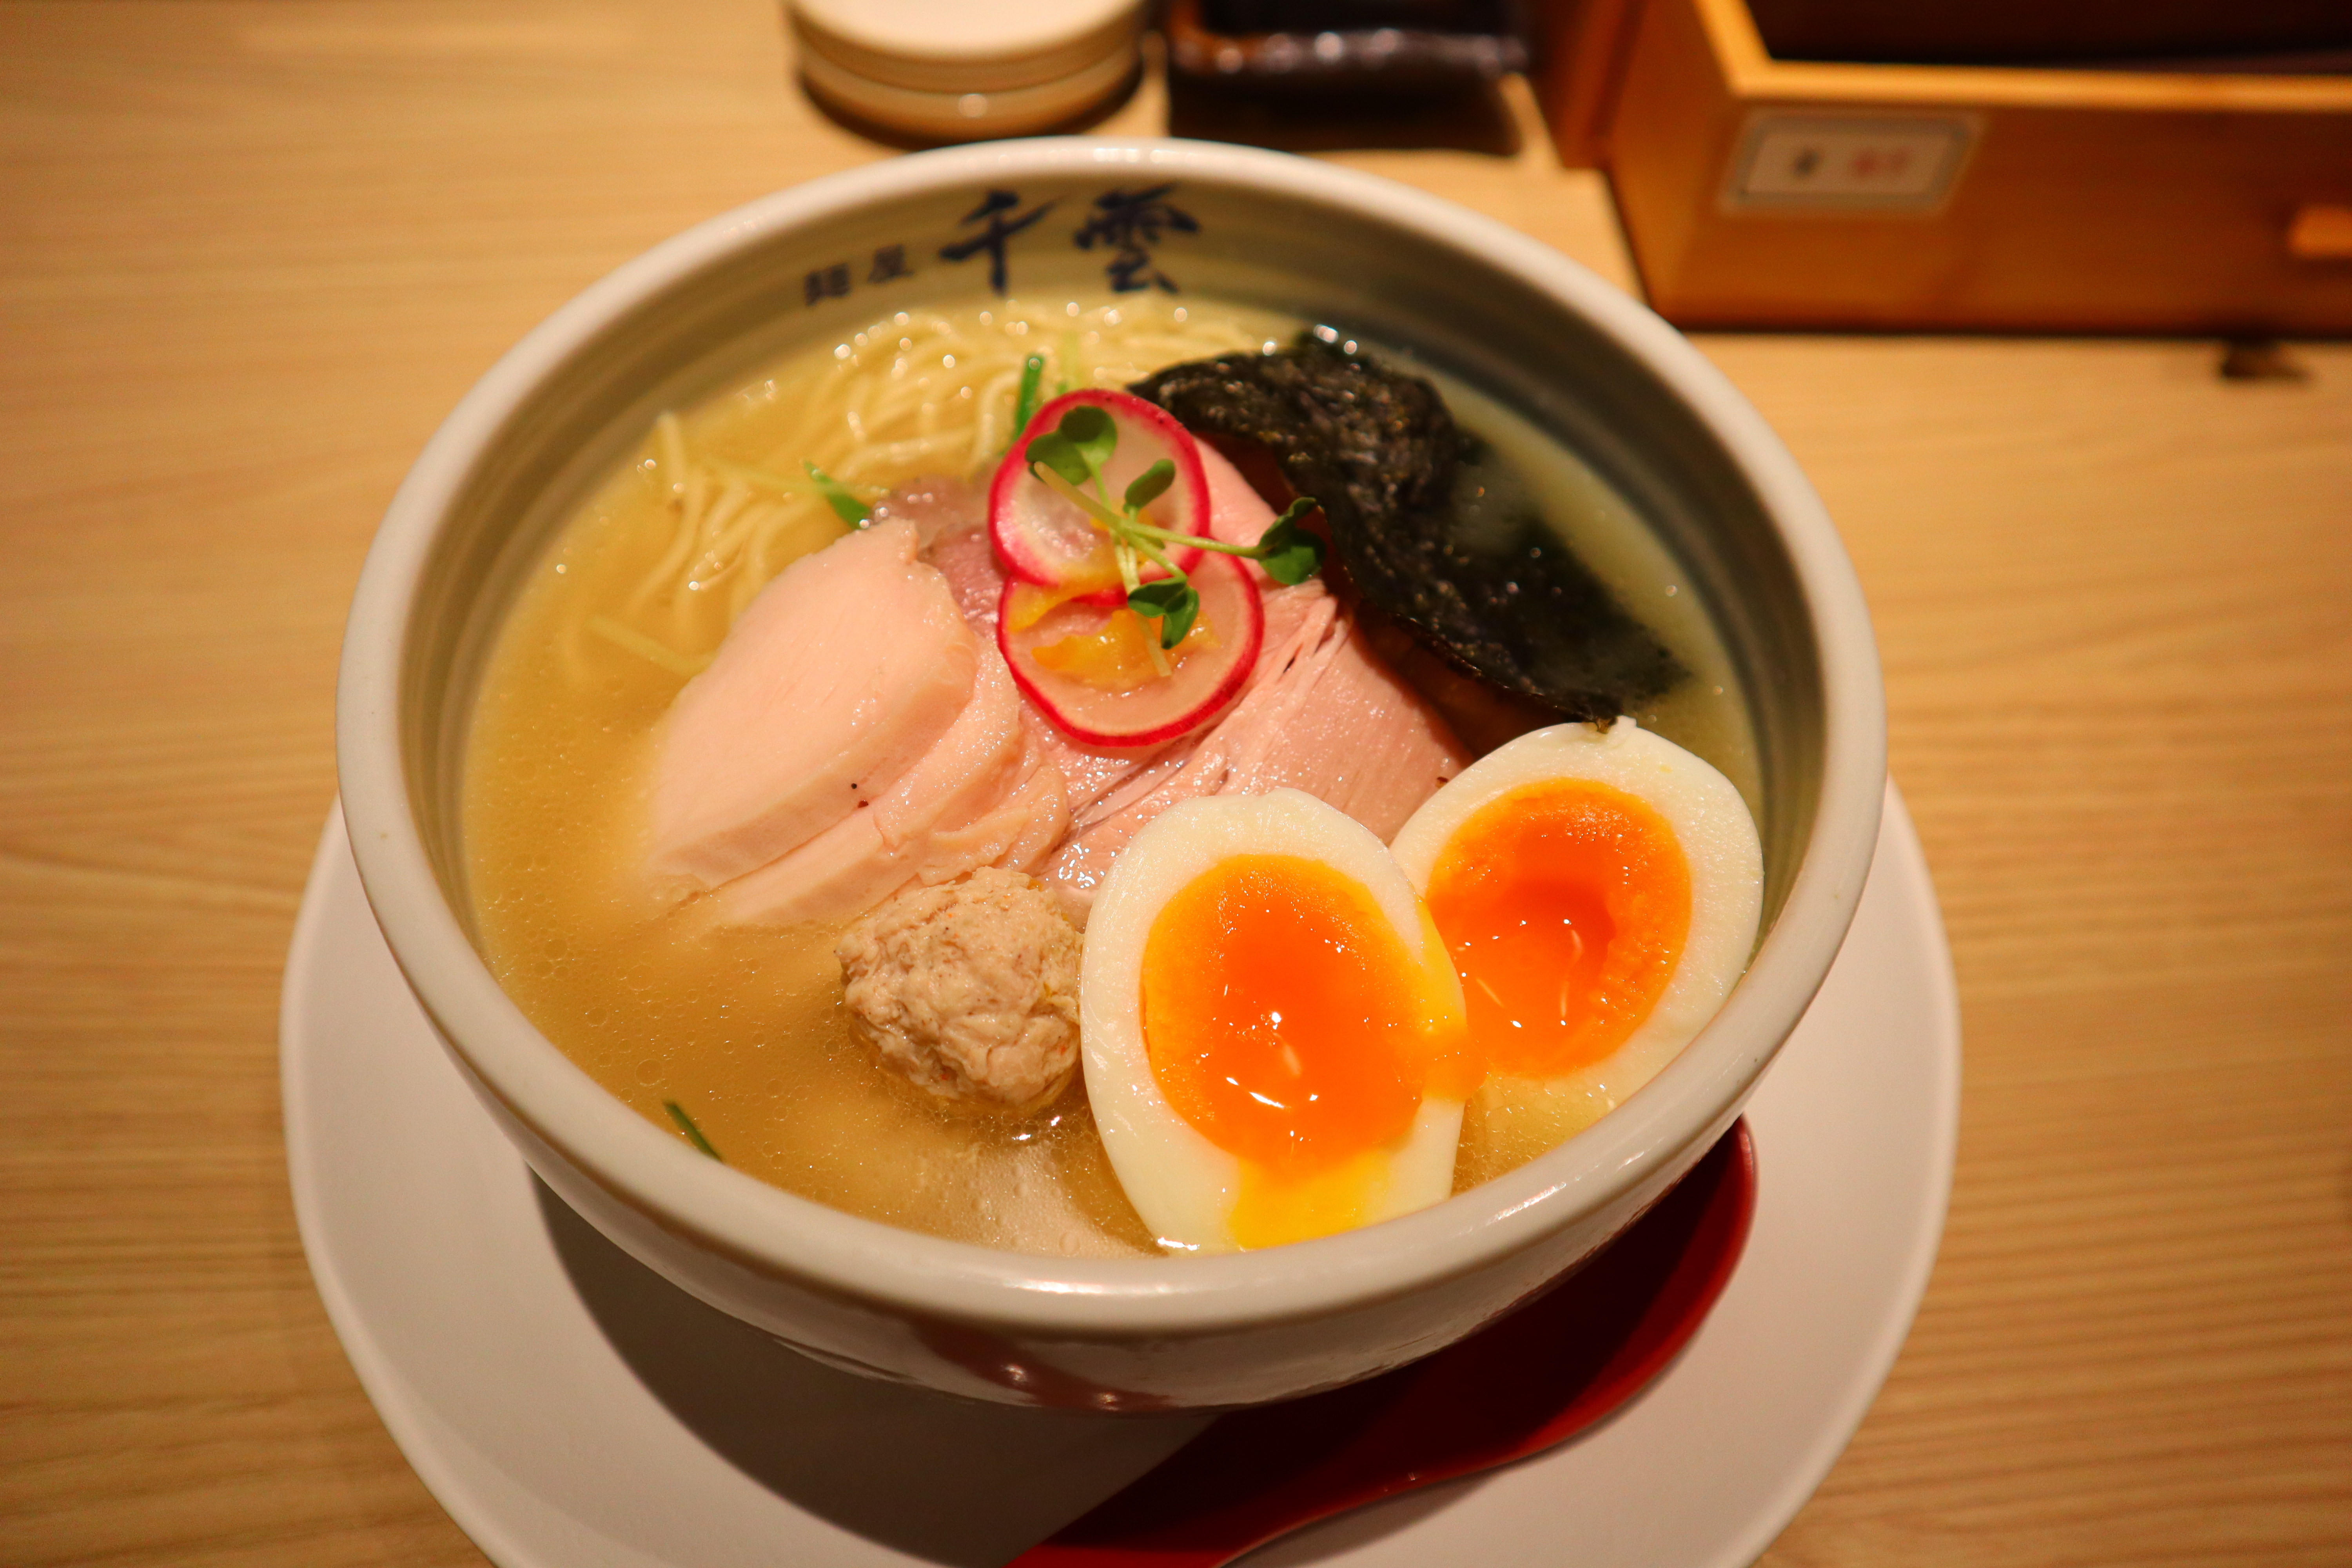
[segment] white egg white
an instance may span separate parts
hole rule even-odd
[[[1364,887],[1392,924],[1412,963],[1430,966],[1446,1003],[1459,1016],[1459,987],[1404,873],[1374,835],[1338,809],[1297,789],[1281,789],[1264,795],[1203,797],[1174,805],[1150,823],[1121,853],[1095,902],[1087,930],[1080,996],[1083,1073],[1100,1137],[1128,1198],[1164,1247],[1183,1253],[1238,1250],[1231,1221],[1249,1174],[1242,1159],[1214,1144],[1169,1104],[1151,1069],[1143,1037],[1140,1004],[1144,948],[1158,914],[1171,897],[1220,862],[1239,855],[1280,854],[1316,859]],[[1357,1224],[1370,1224],[1440,1202],[1451,1194],[1463,1102],[1430,1096],[1408,1134],[1375,1154]]]
[[[1610,1057],[1571,1073],[1540,1080],[1490,1076],[1473,1100],[1472,1115],[1482,1122],[1484,1168],[1467,1173],[1475,1181],[1509,1168],[1582,1131],[1654,1078],[1715,1016],[1743,972],[1757,937],[1762,887],[1762,857],[1756,825],[1738,790],[1711,763],[1622,717],[1605,730],[1584,724],[1559,725],[1520,736],[1475,763],[1425,802],[1392,840],[1391,851],[1416,889],[1423,892],[1446,846],[1472,816],[1496,799],[1525,785],[1558,779],[1591,780],[1640,798],[1661,815],[1684,851],[1691,877],[1692,916],[1682,955],[1651,1014]]]

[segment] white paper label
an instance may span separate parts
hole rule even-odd
[[[1949,192],[1975,135],[1971,121],[1958,117],[1858,118],[1765,112],[1752,118],[1724,201],[1731,207],[1927,210],[1938,205]]]

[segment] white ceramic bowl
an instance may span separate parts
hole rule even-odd
[[[1643,308],[1543,246],[1433,196],[1326,163],[1216,144],[1057,138],[907,156],[782,192],[690,230],[622,268],[555,313],[488,372],[429,443],[386,513],[353,604],[338,693],[339,765],[350,834],[370,900],[408,982],[475,1089],[549,1185],[622,1247],[692,1294],[832,1363],[994,1401],[1116,1410],[1209,1407],[1275,1400],[1381,1372],[1454,1341],[1570,1268],[1638,1214],[1721,1135],[1808,1004],[1839,948],[1873,855],[1884,770],[1883,706],[1874,648],[1858,584],[1818,498],[1762,419],[1685,340]],[[1501,396],[1582,451],[1645,513],[1712,608],[1749,694],[1759,736],[1769,934],[1722,1013],[1660,1077],[1583,1135],[1511,1174],[1423,1212],[1360,1231],[1248,1255],[1163,1260],[1055,1261],[956,1244],[848,1215],[712,1163],[610,1097],[547,1040],[499,989],[470,940],[455,802],[479,659],[527,561],[650,418],[772,353],[906,307],[986,289],[987,247],[951,258],[992,191],[1013,194],[1006,218],[1055,204],[1004,247],[1017,291],[1101,290],[1115,252],[1073,242],[1100,197],[1170,185],[1195,229],[1164,234],[1154,262],[1188,292],[1270,306],[1403,344]]]

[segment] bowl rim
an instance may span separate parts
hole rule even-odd
[[[1321,1317],[1405,1295],[1497,1262],[1634,1190],[1727,1121],[1819,987],[1842,942],[1875,847],[1885,769],[1885,722],[1879,664],[1862,589],[1824,507],[1789,451],[1753,407],[1694,345],[1647,308],[1547,245],[1437,196],[1347,167],[1253,148],[1174,140],[1066,137],[1003,142],[905,155],[784,188],[698,225],[626,262],[559,308],[491,366],[436,431],[390,502],[363,566],[348,622],[337,692],[337,759],[350,837],[371,905],[411,990],[470,1077],[596,1185],[665,1229],[757,1272],[908,1312],[1081,1339],[1219,1331]],[[1820,803],[1780,912],[1722,1011],[1648,1086],[1570,1142],[1466,1194],[1379,1226],[1256,1253],[1154,1259],[1055,1259],[934,1237],[837,1210],[709,1160],[611,1095],[545,1037],[499,986],[444,898],[416,825],[403,757],[400,689],[415,595],[433,557],[446,511],[514,408],[615,319],[732,254],[864,205],[986,181],[1140,170],[1267,192],[1401,228],[1544,293],[1644,363],[1720,446],[1777,529],[1820,648],[1823,705]]]

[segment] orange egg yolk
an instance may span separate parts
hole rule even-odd
[[[1515,789],[1476,810],[1452,837],[1433,868],[1427,895],[1430,910],[1461,974],[1473,1045],[1496,1074],[1536,1079],[1557,1078],[1608,1058],[1646,1019],[1673,975],[1687,937],[1692,907],[1689,866],[1670,826],[1653,806],[1628,793],[1588,780],[1549,780]]]
[[[1404,1136],[1432,1087],[1461,1096],[1461,1016],[1422,961],[1413,957],[1368,889],[1323,862],[1293,855],[1258,854],[1229,857],[1187,884],[1163,905],[1147,937],[1141,969],[1141,1017],[1147,1054],[1160,1089],[1176,1111],[1220,1149],[1263,1166],[1279,1181],[1298,1181]],[[1443,962],[1433,942],[1428,957]]]
[[[1031,656],[1044,668],[1098,689],[1125,692],[1163,677],[1165,671],[1152,661],[1151,651],[1160,637],[1159,625],[1123,606],[1112,611],[1094,631],[1074,634],[1034,648]],[[1218,640],[1206,615],[1199,616],[1174,649],[1162,651],[1163,663],[1171,668],[1199,652],[1217,648]]]

